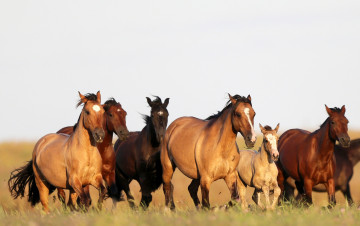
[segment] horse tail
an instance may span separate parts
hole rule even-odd
[[[28,185],[28,200],[31,204],[33,206],[39,202],[40,200],[39,190],[38,189],[35,182],[35,177],[32,164],[33,164],[33,160],[31,160],[24,166],[16,169],[12,171],[10,175],[10,179],[8,180],[8,184],[11,195],[14,199],[18,198],[20,195],[20,198],[24,197],[24,196],[26,185]]]

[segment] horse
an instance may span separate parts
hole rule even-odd
[[[350,189],[350,181],[352,178],[354,170],[354,166],[360,161],[360,139],[350,140],[350,147],[346,148],[340,146],[340,145],[336,144],[334,150],[335,157],[336,161],[336,166],[334,175],[335,191],[341,191],[350,206],[354,204],[351,194]],[[296,187],[293,178],[288,178],[284,185],[285,189],[286,199],[290,200],[294,195],[294,190]],[[319,184],[313,187],[313,191],[320,192],[326,192],[326,188],[323,184]]]
[[[247,147],[253,147],[256,139],[253,123],[255,112],[252,107],[251,96],[243,97],[238,95],[232,96],[229,93],[229,101],[222,111],[203,120],[193,117],[181,117],[172,122],[166,131],[165,137],[161,147],[160,158],[163,171],[163,189],[165,196],[165,202],[166,208],[175,209],[175,205],[173,199],[173,187],[171,180],[176,166],[186,176],[192,179],[192,183],[187,187],[191,197],[198,210],[200,202],[197,196],[198,187],[201,186],[202,200],[202,205],[203,209],[210,209],[209,196],[209,189],[212,182],[220,179],[224,179],[231,193],[231,198],[230,205],[239,199],[237,188],[237,174],[236,169],[239,159],[239,150],[236,141],[238,131],[244,137]]]
[[[279,140],[279,159],[276,163],[279,170],[278,179],[278,183],[284,196],[284,182],[288,177],[292,177],[296,182],[296,186],[300,194],[304,197],[306,205],[312,205],[312,188],[319,183],[325,184],[329,199],[329,208],[336,205],[334,176],[335,168],[335,161],[334,152],[335,142],[338,141],[342,147],[348,147],[350,143],[350,139],[348,133],[348,120],[345,116],[345,105],[340,108],[329,108],[325,105],[326,110],[329,116],[317,131],[311,132],[299,129],[291,129],[282,134]]]
[[[134,198],[130,192],[129,185],[132,180],[136,180],[140,184],[142,196],[140,204],[144,209],[147,209],[152,199],[151,193],[159,188],[162,183],[162,170],[160,160],[160,145],[164,136],[167,125],[168,117],[168,112],[167,107],[169,102],[169,98],[165,99],[164,104],[159,97],[152,101],[147,97],[147,101],[150,107],[151,107],[150,116],[144,115],[145,125],[141,132],[132,132],[126,141],[117,140],[114,146],[116,153],[116,182],[119,189],[119,197],[121,189],[125,192],[129,204],[131,208],[135,207],[134,202]]]
[[[266,209],[274,209],[281,191],[277,183],[278,170],[275,164],[279,156],[277,146],[279,137],[277,133],[279,128],[279,123],[274,130],[269,126],[264,127],[260,124],[258,124],[263,134],[263,142],[258,152],[253,150],[241,150],[239,163],[237,167],[237,171],[240,179],[239,188],[240,197],[243,209],[247,209],[246,198],[246,187],[249,186],[256,188],[252,197],[252,199],[262,210],[264,207],[260,201],[260,195],[263,191],[266,201]],[[274,198],[270,207],[269,191],[274,191]]]
[[[112,141],[114,132],[120,139],[126,139],[129,132],[126,125],[126,118],[127,112],[122,108],[121,104],[114,99],[115,98],[111,98],[105,102],[103,106],[105,111],[105,116],[106,120],[104,141],[96,145],[100,153],[102,160],[102,176],[107,186],[107,190],[110,196],[118,193],[117,188],[115,181],[115,154]],[[76,123],[74,126],[69,126],[61,129],[56,133],[62,133],[70,135],[72,134],[77,125]],[[64,203],[65,201],[65,194],[64,189],[58,188],[58,196],[60,201]],[[85,186],[84,191],[90,199],[89,186]],[[104,196],[99,198],[99,207],[101,207],[102,202],[105,197]],[[73,203],[69,199],[69,204]]]
[[[85,193],[83,187],[90,184],[102,192],[107,191],[102,183],[101,166],[102,168],[101,157],[96,146],[99,143],[103,142],[105,133],[104,122],[104,110],[100,103],[101,101],[101,95],[98,90],[96,100],[92,100],[83,95],[79,91],[80,100],[77,105],[84,105],[79,118],[78,125],[72,135],[60,134],[49,134],[39,139],[34,148],[31,160],[26,165],[11,172],[10,178],[8,184],[11,195],[15,198],[24,197],[26,185],[28,185],[28,200],[33,206],[40,201],[45,212],[49,214],[48,197],[56,188],[70,189],[70,196],[76,195],[80,197],[81,203],[88,209],[90,202]]]

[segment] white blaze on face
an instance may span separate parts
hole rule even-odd
[[[250,119],[250,115],[249,114],[250,110],[249,108],[245,108],[244,111],[244,112],[247,117],[249,123],[251,127],[251,131],[252,135],[251,142],[255,142],[256,140],[256,136],[255,131],[253,127],[252,123]]]
[[[117,108],[117,112],[120,112],[122,110],[118,109]]]
[[[99,105],[93,105],[93,107],[92,107],[95,112],[99,112],[101,108],[100,107]]]
[[[273,150],[277,150],[277,146],[276,137],[271,134],[268,134],[265,136],[268,141],[271,145],[271,149]]]
[[[163,111],[159,111],[158,114],[160,116],[161,116],[165,113]]]

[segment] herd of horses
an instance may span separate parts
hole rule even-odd
[[[243,209],[249,208],[245,198],[247,185],[255,188],[252,198],[261,209],[272,209],[283,200],[295,199],[312,205],[312,191],[327,191],[329,199],[329,207],[336,205],[335,190],[341,190],[350,205],[354,203],[350,194],[349,182],[353,174],[353,167],[360,159],[360,139],[350,141],[348,134],[348,121],[345,115],[345,105],[341,108],[329,108],[325,105],[328,117],[318,130],[311,132],[299,129],[291,129],[278,136],[279,123],[274,130],[269,126],[259,125],[264,138],[259,151],[252,150],[256,141],[254,125],[255,112],[252,106],[251,96],[229,95],[229,100],[223,110],[203,120],[193,117],[182,117],[175,120],[167,128],[169,97],[163,102],[158,96],[153,100],[147,97],[148,104],[151,108],[150,115],[143,115],[146,125],[141,131],[129,132],[126,125],[126,112],[115,99],[111,98],[101,105],[101,93],[83,95],[79,92],[80,100],[77,106],[83,106],[79,119],[74,126],[64,127],[57,132],[46,135],[37,142],[32,153],[32,158],[26,165],[11,172],[8,185],[13,198],[24,197],[27,190],[28,200],[32,206],[40,202],[46,212],[49,212],[48,196],[57,189],[59,201],[73,210],[80,208],[87,210],[91,204],[89,185],[94,186],[99,192],[98,207],[101,208],[103,200],[108,197],[112,198],[115,207],[117,202],[124,200],[123,191],[131,208],[137,208],[129,187],[130,181],[135,180],[140,184],[142,196],[140,206],[146,210],[152,200],[152,193],[162,185],[165,197],[165,207],[175,209],[173,194],[174,187],[171,181],[176,168],[192,180],[187,189],[196,207],[200,209],[200,201],[197,192],[201,188],[201,206],[205,209],[210,209],[209,192],[211,183],[223,178],[230,191],[231,199],[226,207],[240,203]],[[244,139],[248,150],[239,150],[236,141],[239,132]],[[64,188],[70,191],[69,200],[66,204]],[[260,193],[265,195],[266,205],[261,204]],[[113,146],[113,137],[114,132],[119,137]],[[270,203],[270,193],[275,197]],[[296,187],[298,195],[294,197]]]

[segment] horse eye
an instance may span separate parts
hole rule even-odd
[[[86,110],[85,111],[85,112],[88,116],[90,113],[90,112]]]
[[[113,117],[112,113],[110,113],[109,116],[112,117]]]
[[[336,123],[333,121],[331,121],[331,124],[334,125]]]
[[[241,114],[240,114],[236,112],[235,114],[237,117],[241,117]]]

